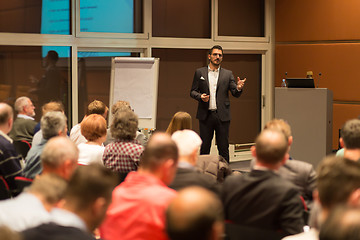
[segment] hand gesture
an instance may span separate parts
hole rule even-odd
[[[204,93],[202,95],[201,93],[201,98],[203,102],[208,102],[209,100],[209,95],[208,95]]]
[[[237,76],[237,90],[239,90],[239,91],[243,88],[246,81],[246,79],[245,77],[242,81],[239,76],[238,78]]]

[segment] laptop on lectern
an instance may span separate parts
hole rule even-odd
[[[313,88],[315,87],[314,83],[314,79],[312,78],[288,78],[286,79],[287,87],[290,88]]]

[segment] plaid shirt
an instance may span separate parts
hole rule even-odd
[[[123,173],[127,173],[131,171],[136,171],[138,167],[140,161],[140,157],[144,149],[145,148],[136,141],[137,140],[125,141],[118,140],[112,143],[111,143],[106,146],[104,151],[103,158],[104,166],[114,171]]]

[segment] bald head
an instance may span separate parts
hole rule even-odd
[[[13,120],[13,112],[12,107],[5,103],[0,103],[0,130],[6,134],[7,134],[11,131]]]
[[[141,168],[146,169],[152,171],[156,170],[165,160],[172,159],[176,164],[178,159],[178,149],[175,143],[168,134],[164,133],[154,133],[150,138],[146,147],[142,155],[140,164]]]
[[[78,149],[74,143],[66,137],[58,136],[59,137],[54,137],[49,140],[45,146],[43,151],[41,155],[41,161],[43,168],[43,173],[51,172],[57,174],[65,179],[69,179],[77,166],[77,164],[79,153]]]
[[[282,131],[274,129],[264,129],[259,135],[256,140],[255,149],[256,157],[257,161],[265,164],[272,165],[276,165],[281,162],[284,158],[287,152],[288,148],[288,140]]]
[[[214,239],[214,233],[218,236],[222,235],[223,213],[222,204],[215,194],[201,187],[189,187],[178,192],[178,196],[171,202],[167,210],[166,215],[167,226],[166,226],[169,237],[173,240],[182,239],[193,239],[199,240]]]

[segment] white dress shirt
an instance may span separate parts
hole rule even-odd
[[[209,106],[209,110],[215,110],[217,109],[216,100],[216,92],[218,80],[220,67],[219,68],[215,70],[211,70],[209,66],[208,68],[208,72],[209,86],[210,93]]]

